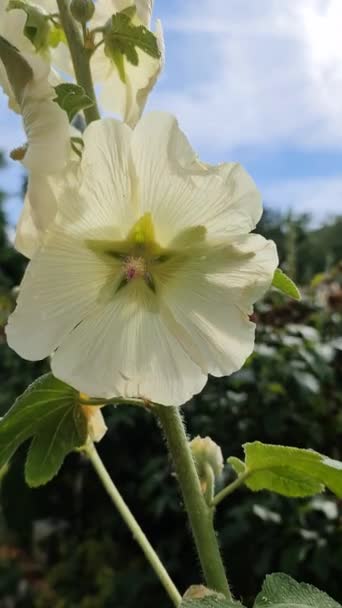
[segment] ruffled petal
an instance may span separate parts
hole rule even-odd
[[[184,346],[205,372],[218,376],[228,375],[241,368],[247,358],[254,349],[254,324],[249,321],[253,303],[264,294],[271,284],[274,272],[278,263],[276,248],[272,241],[266,241],[262,236],[252,234],[237,240],[233,246],[221,246],[208,252],[206,256],[195,256],[178,272],[173,281],[166,283],[163,288],[163,299],[170,313],[169,326],[182,341]]]
[[[253,181],[239,165],[234,163],[213,167],[200,163],[174,117],[166,113],[152,112],[141,119],[134,131],[132,141],[132,156],[139,182],[139,197],[142,213],[151,212],[153,216],[160,241],[167,244],[183,231],[192,227],[204,226],[209,236],[228,239],[246,233],[253,229],[261,214],[261,200],[260,195]]]
[[[131,131],[128,126],[114,119],[105,119],[100,121],[96,121],[87,127],[83,135],[84,147],[78,180],[66,183],[64,190],[60,197],[61,203],[58,207],[59,214],[56,221],[69,233],[79,235],[83,238],[112,239],[124,238],[134,221],[136,208],[134,177],[130,160],[130,147]]]

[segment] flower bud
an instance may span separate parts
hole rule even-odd
[[[71,13],[75,20],[82,24],[86,24],[93,16],[95,11],[95,5],[93,0],[71,0],[70,9]]]
[[[221,475],[223,468],[223,457],[221,449],[210,437],[201,438],[199,435],[190,442],[190,446],[201,484],[202,491],[209,501],[209,503],[212,498],[214,490],[215,479]]]
[[[86,405],[82,405],[81,408],[87,422],[88,437],[93,441],[100,442],[103,437],[106,433],[108,429],[106,425],[102,414],[100,410],[100,406]]]

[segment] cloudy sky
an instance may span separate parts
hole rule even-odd
[[[165,32],[167,59],[165,71],[150,99],[149,107],[168,110],[176,114],[182,127],[203,159],[209,162],[237,160],[246,166],[262,190],[266,204],[282,210],[290,208],[298,212],[311,211],[317,223],[342,210],[342,0],[155,0],[155,16],[162,19]],[[20,121],[7,111],[5,98],[0,96],[0,148],[10,149],[23,141]],[[19,187],[19,167],[11,161],[10,168],[0,175],[0,183],[15,194]],[[18,204],[14,198],[9,200],[8,207],[13,221],[18,211]]]

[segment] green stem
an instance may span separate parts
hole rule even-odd
[[[120,494],[109,475],[105,467],[92,442],[88,442],[84,449],[100,479],[105,489],[125,522],[131,531],[135,539],[140,546],[149,562],[169,596],[173,603],[176,607],[180,606],[182,598],[158,556]]]
[[[78,84],[83,87],[84,91],[93,101],[94,105],[88,108],[84,109],[84,113],[87,124],[100,118],[90,67],[90,59],[91,53],[84,46],[81,34],[77,25],[70,12],[68,0],[57,0],[57,4],[59,9],[61,24],[68,42],[73,65]]]
[[[250,471],[247,471],[242,474],[230,484],[224,488],[216,495],[212,501],[212,506],[216,507],[223,499],[232,493],[241,486],[250,475]]]
[[[194,462],[181,415],[178,408],[174,407],[157,406],[157,412],[167,440],[168,446],[173,458],[175,469],[182,493],[200,560],[202,568],[208,587],[223,594],[231,600],[231,595],[224,568],[213,523],[213,509],[208,506],[202,493],[199,479]]]

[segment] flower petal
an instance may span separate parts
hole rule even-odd
[[[207,377],[192,360],[178,341],[164,323],[163,314],[158,312],[146,297],[146,301],[140,296],[134,297],[127,287],[116,295],[114,300],[103,307],[99,307],[96,314],[90,316],[65,338],[52,359],[52,370],[56,376],[92,396],[109,398],[114,396],[139,397],[166,405],[181,405],[202,389],[206,381]]]
[[[22,211],[16,228],[15,243],[15,248],[21,253],[28,258],[32,257],[40,245],[40,235],[34,222],[32,215],[32,209],[28,195],[26,194]]]
[[[31,261],[26,271],[21,286],[16,309],[10,317],[6,330],[9,345],[24,358],[31,360],[40,360],[50,355],[68,333],[89,314],[95,310],[98,299],[106,297],[106,291],[110,285],[113,269],[95,254],[80,240],[73,239],[57,227],[46,236],[43,245]]]
[[[27,257],[32,258],[41,245],[45,234],[52,221],[54,220],[57,212],[58,204],[60,204],[64,187],[66,183],[73,184],[78,184],[78,176],[79,162],[75,160],[70,159],[68,164],[64,171],[50,175],[41,175],[35,172],[29,173],[27,194],[26,192],[23,209],[16,229],[15,248]]]
[[[241,368],[254,346],[254,324],[249,321],[249,315],[252,311],[252,305],[266,290],[270,286],[278,260],[274,242],[267,241],[258,235],[250,235],[237,241],[234,247],[224,248],[207,256],[191,260],[171,283],[165,284],[163,292],[163,298],[170,312],[169,326],[182,342],[184,346],[205,372],[217,376],[228,375]]]
[[[253,181],[241,167],[234,163],[213,167],[200,163],[180,129],[175,118],[169,114],[153,112],[142,118],[133,132],[132,145],[132,155],[140,186],[139,195],[141,207],[141,214],[150,211],[153,216],[159,238],[163,243],[167,244],[185,229],[200,225],[205,226],[208,234],[216,237],[227,238],[246,233],[253,229],[261,214],[261,206],[260,195]]]
[[[126,235],[135,219],[134,180],[130,159],[130,145],[131,131],[127,125],[113,119],[105,119],[100,121],[96,121],[89,125],[83,134],[84,148],[78,180],[67,184],[58,208],[60,213],[56,221],[72,234],[81,234],[84,239],[99,230],[112,231],[112,236],[117,239]],[[103,234],[102,238],[110,237]]]

